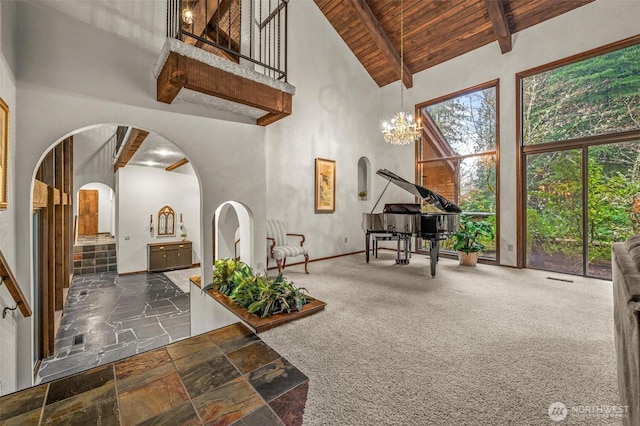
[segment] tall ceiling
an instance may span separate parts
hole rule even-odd
[[[404,83],[409,89],[412,85],[412,75],[480,47],[498,41],[495,48],[505,53],[518,47],[511,44],[513,34],[589,3],[595,0],[405,0],[403,9],[401,0],[313,0],[377,84],[381,87],[400,79],[401,27],[401,9],[404,16]]]

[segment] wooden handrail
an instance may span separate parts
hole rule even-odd
[[[28,317],[32,315],[32,311],[14,276],[7,263],[1,251],[0,252],[0,281],[6,285],[9,292],[13,298],[24,317]]]

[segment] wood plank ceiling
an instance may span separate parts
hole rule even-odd
[[[404,0],[404,40],[405,86],[410,88],[412,84],[412,75],[490,43],[497,41],[496,48],[505,53],[518,46],[512,46],[511,39],[513,34],[587,4],[595,0]],[[401,0],[313,0],[377,84],[381,87],[398,80],[400,76],[400,36]]]

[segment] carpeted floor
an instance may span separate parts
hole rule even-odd
[[[620,417],[585,413],[618,405],[612,311],[612,291],[610,282],[532,270],[521,270],[484,265],[473,268],[459,266],[455,260],[441,259],[435,279],[429,276],[428,258],[414,254],[410,265],[398,266],[393,264],[395,253],[381,250],[380,257],[367,265],[362,254],[309,264],[310,275],[305,275],[302,266],[287,268],[284,274],[297,285],[306,287],[311,295],[327,302],[326,311],[260,334],[261,338],[310,377],[310,384],[303,425],[555,425],[547,412],[551,403],[562,402],[569,409],[563,424],[621,425]],[[549,276],[574,281],[568,282],[549,280]]]
[[[165,271],[164,274],[185,293],[188,294],[190,293],[190,282],[189,278],[193,276],[201,276],[201,270],[198,266],[197,268],[192,268],[184,269],[169,271]]]

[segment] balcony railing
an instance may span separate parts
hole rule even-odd
[[[247,61],[253,69],[275,79],[287,82],[287,8],[288,0],[167,0],[167,37],[174,38],[235,62]]]

